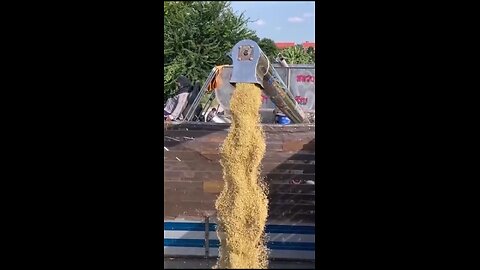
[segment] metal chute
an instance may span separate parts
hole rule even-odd
[[[263,91],[272,101],[286,116],[290,118],[293,123],[309,123],[308,119],[303,111],[295,100],[285,84],[271,64],[266,56],[256,42],[249,40],[242,40],[233,47],[231,54],[233,65],[232,76],[230,82],[231,84],[242,83],[252,83],[258,85]]]

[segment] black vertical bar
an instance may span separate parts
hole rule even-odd
[[[205,216],[205,258],[208,259],[209,257],[209,216]]]

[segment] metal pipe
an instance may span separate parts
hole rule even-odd
[[[279,56],[279,62],[282,67],[284,67],[288,68],[289,66],[284,57],[280,55]]]
[[[290,118],[293,123],[308,123],[308,119],[279,75],[269,62],[268,58],[263,52],[256,42],[250,40],[242,40],[233,47],[231,53],[233,64],[232,76],[230,82],[231,84],[242,83],[252,83],[261,87],[263,91],[272,101],[286,116]]]
[[[189,111],[185,113],[184,119],[185,121],[189,121],[193,120],[194,114],[201,101],[201,99],[204,95],[207,89],[209,84],[214,77],[216,73],[217,68],[215,66],[211,71],[209,75],[198,93],[191,106],[190,107]]]

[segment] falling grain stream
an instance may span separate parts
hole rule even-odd
[[[266,147],[264,134],[260,122],[259,109],[261,105],[261,91],[259,87],[253,84],[243,83],[238,83],[231,100],[230,107],[232,115],[232,122],[230,130],[221,148],[221,164],[223,168],[224,187],[215,204],[217,211],[219,222],[218,232],[220,240],[220,250],[219,259],[215,268],[226,269],[266,269],[268,265],[268,257],[264,231],[268,214],[268,202],[266,185],[260,177],[261,163]]]

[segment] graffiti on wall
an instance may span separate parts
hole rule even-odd
[[[300,105],[307,105],[308,103],[308,97],[298,96],[295,97],[296,102]]]
[[[261,95],[262,103],[266,103],[268,100],[269,99],[268,96],[267,96],[263,94]]]
[[[295,99],[301,107],[307,111],[315,111],[315,69],[291,69],[290,72],[291,81],[290,82],[290,89]]]
[[[307,105],[308,101],[308,97],[299,96],[295,96],[295,101],[300,105]],[[265,95],[262,94],[261,97],[262,103],[265,104],[269,101],[269,97]]]
[[[306,82],[315,83],[315,76],[309,75],[297,75],[296,77],[296,81],[299,82]]]

